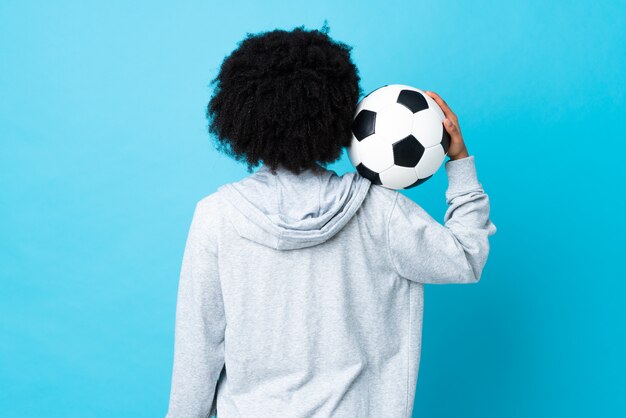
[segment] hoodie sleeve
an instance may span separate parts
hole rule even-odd
[[[224,363],[224,344],[225,318],[220,283],[218,275],[216,250],[211,242],[208,224],[209,216],[203,210],[201,202],[196,207],[186,243],[178,287],[175,327],[174,357],[169,404],[166,418],[191,417],[208,417],[212,408],[217,382]]]
[[[462,159],[448,161],[445,165],[449,184],[446,193],[447,210],[444,217],[444,225],[437,222],[421,207],[403,194],[397,193],[390,215],[387,229],[391,262],[398,273],[407,279],[422,283],[446,284],[451,283],[473,283],[479,280],[489,252],[489,236],[495,234],[496,228],[489,218],[490,207],[489,200],[477,178],[474,157],[470,156]]]

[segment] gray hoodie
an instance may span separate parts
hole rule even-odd
[[[281,168],[275,176],[264,166],[240,181],[227,184],[197,203],[184,254],[178,290],[173,370],[167,418],[202,417],[217,413],[217,418],[411,417],[420,358],[424,283],[473,283],[479,280],[489,252],[488,238],[497,231],[489,216],[489,200],[477,178],[473,156],[445,163],[449,186],[445,194],[448,205],[443,226],[403,193],[375,185],[354,171],[340,176],[330,169],[308,170],[298,175]]]

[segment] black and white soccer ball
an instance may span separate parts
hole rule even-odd
[[[392,189],[407,189],[417,186],[431,177],[442,165],[450,144],[450,137],[443,125],[444,113],[435,101],[422,90],[407,85],[394,84],[381,87],[368,94],[358,103],[352,126],[352,139],[348,151],[349,158],[359,174],[367,178],[373,183]]]

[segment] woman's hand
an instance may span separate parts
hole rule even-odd
[[[455,160],[467,157],[469,155],[460,129],[457,116],[452,111],[445,101],[437,94],[431,91],[425,91],[429,96],[434,99],[444,112],[445,118],[443,122],[444,127],[451,137],[449,149],[447,154],[451,160]]]

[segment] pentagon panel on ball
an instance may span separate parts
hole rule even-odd
[[[359,102],[356,109],[352,126],[352,138],[348,151],[350,160],[360,175],[367,178],[375,184],[392,189],[408,189],[423,183],[431,177],[442,164],[449,146],[450,139],[442,124],[444,117],[443,112],[432,98],[423,91],[407,85],[391,84],[372,91]]]
[[[401,91],[397,100],[398,103],[408,108],[412,113],[416,113],[422,110],[428,109],[429,107],[428,103],[423,95],[417,91],[405,89]]]
[[[366,109],[362,109],[357,115],[353,122],[352,127],[352,132],[356,139],[359,141],[370,135],[371,135],[375,132],[376,116],[376,112],[371,111]]]
[[[424,152],[424,147],[412,134],[392,144],[395,165],[414,168],[421,159]]]

